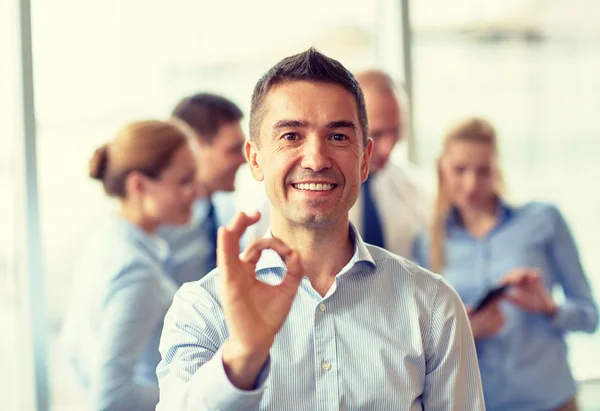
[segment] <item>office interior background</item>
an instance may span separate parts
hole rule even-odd
[[[536,199],[554,201],[564,213],[574,233],[596,299],[600,301],[600,255],[595,248],[600,226],[600,123],[597,118],[600,103],[600,4],[595,0],[417,0],[306,0],[298,2],[276,0],[230,1],[182,0],[53,0],[4,0],[0,6],[0,121],[3,126],[0,150],[0,259],[0,387],[3,411],[85,410],[76,384],[58,350],[57,338],[74,274],[73,263],[81,244],[100,216],[112,206],[98,186],[87,179],[87,162],[94,148],[114,135],[119,126],[136,119],[167,116],[175,102],[186,94],[204,90],[226,95],[248,113],[252,88],[261,74],[281,58],[314,46],[354,70],[379,67],[405,83],[412,104],[411,135],[395,151],[395,161],[412,161],[433,193],[434,187],[434,162],[444,130],[458,118],[474,114],[489,118],[497,128],[510,201],[518,202]],[[600,331],[593,335],[571,335],[568,340],[572,368],[581,385],[582,410],[600,410]],[[244,170],[240,172],[239,184],[245,184]]]

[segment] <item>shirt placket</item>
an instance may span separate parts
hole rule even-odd
[[[339,364],[337,360],[336,335],[334,319],[334,312],[330,306],[331,298],[327,298],[319,302],[315,308],[314,332],[315,346],[315,374],[316,400],[317,410],[328,411],[339,409]]]
[[[482,370],[488,370],[489,375],[486,376],[487,381],[493,385],[494,392],[504,396],[506,392],[506,365],[504,360],[506,347],[501,335],[485,343],[483,350],[480,354],[482,358],[481,362]],[[490,289],[497,286],[492,270],[492,237],[489,235],[477,242],[477,272],[482,276],[486,288]]]

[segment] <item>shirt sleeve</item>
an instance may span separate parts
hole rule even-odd
[[[445,281],[440,278],[438,291],[433,306],[429,328],[428,342],[426,352],[426,373],[424,390],[422,396],[424,411],[459,411],[464,410],[481,411],[485,410],[483,394],[475,346],[469,322],[461,300],[456,293]]]
[[[552,214],[554,231],[549,248],[549,261],[564,292],[565,300],[551,321],[552,325],[561,331],[577,331],[594,332],[598,325],[598,308],[593,298],[591,289],[585,275],[574,239],[566,222],[558,209],[552,208]]]
[[[160,400],[156,411],[168,411],[172,410],[185,411],[232,410],[257,410],[263,395],[270,371],[270,360],[266,363],[257,380],[256,389],[248,391],[238,389],[229,380],[225,373],[222,358],[221,347],[228,336],[224,318],[216,302],[198,283],[191,283],[183,286],[177,294],[165,320],[160,346],[162,360],[157,369],[160,392]]]
[[[111,285],[105,304],[100,329],[99,351],[94,359],[90,379],[90,392],[92,399],[92,409],[111,411],[153,411],[158,401],[158,388],[154,385],[147,385],[135,380],[134,370],[147,344],[154,334],[160,331],[160,325],[168,307],[174,290],[168,290],[153,271],[152,267],[148,267],[141,264],[133,264],[121,272]]]

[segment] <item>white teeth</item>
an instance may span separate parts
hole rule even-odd
[[[295,188],[300,190],[315,191],[328,191],[333,189],[334,185],[330,184],[316,183],[303,183],[301,184],[295,184],[294,186]]]

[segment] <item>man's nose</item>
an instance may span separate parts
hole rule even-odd
[[[327,142],[320,138],[315,137],[307,139],[303,146],[302,161],[301,166],[306,169],[310,169],[316,172],[329,168],[331,165],[327,146]]]

